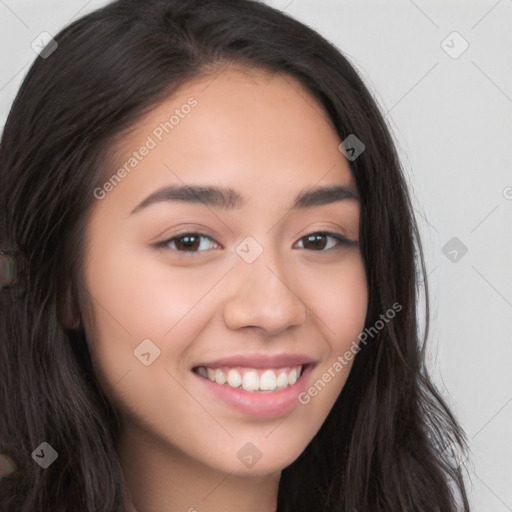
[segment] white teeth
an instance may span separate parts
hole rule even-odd
[[[300,376],[302,371],[302,366],[298,366],[293,368],[284,368],[279,370],[267,369],[260,373],[255,369],[248,369],[241,372],[236,369],[232,368],[226,373],[220,368],[215,369],[203,367],[198,367],[197,373],[215,383],[241,389],[252,392],[257,391],[265,391],[270,392],[283,389],[294,384]]]
[[[243,375],[242,382],[242,388],[247,391],[254,391],[258,389],[259,389],[259,379],[258,375],[256,371],[248,371]]]
[[[285,372],[281,372],[278,376],[276,381],[276,385],[277,389],[282,389],[288,386],[288,377],[286,373]]]
[[[259,378],[259,389],[261,390],[272,391],[276,389],[276,384],[277,380],[274,372],[270,370],[266,370]],[[283,371],[284,376],[285,375]]]
[[[239,372],[235,369],[231,369],[228,373],[227,380],[229,386],[236,388],[240,386],[242,382],[242,379]],[[222,370],[217,370],[217,372],[218,372]]]
[[[218,368],[215,372],[215,382],[220,385],[223,385],[226,381],[226,377],[223,371],[219,369]]]

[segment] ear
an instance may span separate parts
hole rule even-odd
[[[58,318],[64,330],[82,330],[82,322],[79,305],[76,296],[74,282],[65,288],[61,294],[57,309]]]

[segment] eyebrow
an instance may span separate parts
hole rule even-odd
[[[196,204],[200,203],[217,209],[228,210],[240,209],[245,203],[243,196],[232,188],[209,186],[185,185],[183,186],[169,186],[159,189],[152,193],[131,211],[131,215],[155,203],[177,201]],[[298,210],[328,204],[342,200],[351,199],[359,201],[359,196],[354,186],[333,185],[303,190],[297,195],[291,208],[293,210]]]

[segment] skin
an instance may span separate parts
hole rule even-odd
[[[155,128],[193,95],[199,103],[105,198],[95,201],[86,233],[86,254],[80,312],[98,377],[120,415],[123,426],[118,448],[126,482],[138,512],[194,511],[203,512],[275,512],[281,471],[298,457],[322,425],[346,381],[352,363],[345,366],[307,405],[298,405],[290,415],[263,419],[245,415],[214,396],[190,369],[197,364],[234,354],[301,352],[318,361],[309,380],[314,384],[363,330],[367,306],[367,282],[359,248],[340,245],[327,236],[318,250],[303,237],[322,230],[335,231],[357,241],[359,222],[359,201],[351,199],[291,212],[290,207],[298,192],[322,185],[354,185],[347,161],[338,148],[340,141],[327,115],[307,90],[289,76],[230,67],[215,78],[205,75],[185,84],[137,123],[116,149],[116,166],[122,166]],[[247,200],[243,208],[230,211],[182,202],[158,202],[130,216],[130,212],[160,186],[185,184],[232,186]],[[205,233],[195,255],[182,248],[183,258],[178,259],[178,242],[158,251],[153,245],[185,231]],[[147,337],[160,349],[160,356],[146,367],[134,355],[135,348]],[[264,251],[252,264],[241,258],[234,249],[251,235]],[[242,464],[236,453],[249,441],[263,454],[251,469]]]

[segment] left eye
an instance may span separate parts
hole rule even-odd
[[[183,233],[163,241],[156,244],[156,247],[161,248],[171,249],[180,253],[190,253],[194,254],[209,249],[201,243],[201,239],[205,239],[217,244],[212,238],[204,234],[191,232],[189,233]],[[347,238],[339,233],[321,231],[323,232],[315,232],[304,236],[298,241],[303,241],[308,245],[313,246],[313,250],[320,252],[330,249],[337,246],[356,246],[359,242]],[[323,241],[328,238],[336,242],[329,244]],[[307,249],[309,247],[302,247]]]
[[[320,252],[329,249],[334,248],[337,246],[357,246],[359,242],[347,238],[343,235],[333,232],[321,232],[314,232],[303,237],[298,241],[304,240],[307,244],[311,244],[317,247],[317,249],[320,244]],[[327,247],[323,240],[330,239],[336,242]]]

